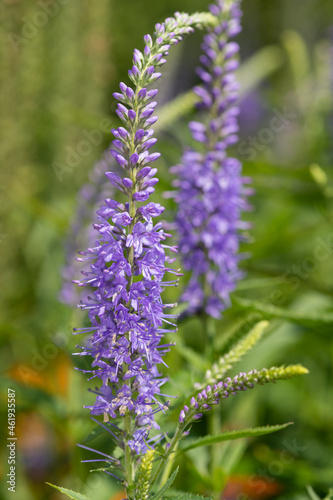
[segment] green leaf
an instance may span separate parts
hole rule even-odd
[[[247,279],[243,280],[237,284],[237,291],[244,290],[250,290],[268,287],[271,287],[276,286],[281,284],[281,277],[274,277],[270,278]]]
[[[245,61],[240,67],[237,74],[239,80],[241,84],[241,89],[240,96],[241,98],[246,95],[260,84],[264,80],[281,67],[284,61],[284,57],[283,50],[277,45],[271,45],[263,48]]]
[[[234,440],[223,443],[219,459],[220,466],[219,468],[223,473],[225,484],[228,478],[235,469],[241,460],[244,455],[247,444],[243,438],[238,440]],[[216,478],[214,478],[213,484],[214,490],[216,483]]]
[[[193,110],[198,99],[196,95],[191,90],[178,96],[173,100],[166,105],[161,108],[159,114],[159,119],[155,126],[155,130],[165,130],[180,118],[188,114]]]
[[[317,495],[311,486],[307,486],[307,490],[310,498],[312,499],[310,500],[321,500],[319,496]]]
[[[316,493],[313,488],[309,485],[307,487],[307,491],[311,500],[321,500],[321,499]],[[327,495],[324,499],[325,500],[332,500],[333,498],[333,489],[330,489]]]
[[[263,317],[264,318],[274,317],[283,319],[307,326],[313,326],[311,327],[330,325],[333,323],[333,312],[318,311],[313,313],[298,312],[277,307],[274,306],[265,302],[255,301],[234,296],[234,300],[238,306],[240,306],[245,309],[253,310],[262,313]]]
[[[206,446],[225,441],[233,440],[241,438],[245,438],[258,436],[276,432],[283,429],[292,424],[291,422],[279,425],[252,428],[232,431],[228,431],[220,434],[211,436],[207,436],[193,440],[190,444],[179,450],[178,453],[182,453],[198,447]]]
[[[63,487],[57,486],[47,482],[46,484],[47,484],[54,488],[58,490],[62,493],[66,495],[70,498],[74,500],[90,500],[86,496],[74,491]]]
[[[98,425],[97,426],[92,429],[92,430],[82,442],[82,443],[86,443],[94,439],[98,436],[106,432],[104,428],[102,426]]]
[[[172,484],[174,481],[177,475],[179,470],[179,465],[177,468],[170,477],[161,489],[155,494],[151,497],[151,500],[158,500],[162,498],[163,496],[163,495]]]
[[[177,352],[193,366],[197,368],[199,370],[204,372],[208,367],[209,366],[207,362],[199,354],[192,349],[187,346],[185,346],[184,342],[180,339],[178,337],[176,345],[175,344],[174,348]]]

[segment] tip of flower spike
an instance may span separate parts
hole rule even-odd
[[[309,370],[305,367],[302,365],[296,365],[292,368],[294,368],[294,374],[297,375],[309,374]]]

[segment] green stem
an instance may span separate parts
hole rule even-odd
[[[152,476],[151,481],[151,490],[166,465],[168,460],[170,456],[175,450],[181,437],[184,430],[184,426],[183,425],[179,425],[175,434],[171,442],[169,447],[165,453],[160,460]]]
[[[160,488],[166,483],[171,473],[172,467],[174,463],[178,446],[178,442],[174,445],[173,454],[169,456],[165,463],[163,474],[161,478],[160,484]]]
[[[205,313],[203,313],[201,318],[202,322],[203,335],[205,343],[205,347],[206,359],[209,360],[210,364],[213,364],[214,360],[213,358],[214,352],[215,328],[214,320]],[[208,420],[208,428],[209,434],[214,435],[219,434],[221,427],[221,418],[219,406],[214,406],[207,416]],[[219,450],[217,445],[213,445],[211,448],[210,473],[211,477],[214,477],[214,472],[219,463]],[[218,500],[220,496],[220,492],[216,491],[213,491],[213,498]]]
[[[132,455],[131,450],[127,443],[129,438],[132,434],[131,425],[131,415],[127,413],[124,417],[125,443],[124,441],[125,447],[125,477],[127,494],[133,485],[133,470]],[[127,496],[128,499],[128,493]]]
[[[140,68],[140,77],[132,79],[135,86],[135,92],[134,101],[130,104],[136,114],[136,118],[132,123],[128,122],[129,134],[129,138],[127,144],[127,151],[125,155],[129,166],[131,156],[137,150],[135,139],[136,133],[140,126],[140,112],[145,105],[144,100],[141,102],[138,96],[141,89],[150,83],[150,77],[147,71],[149,67],[153,66],[158,67],[155,60],[156,55],[160,52],[161,43],[156,41],[155,45],[148,51],[148,55],[142,55],[143,59],[142,64],[139,64]],[[125,437],[124,441],[125,461],[125,476],[127,492],[127,498],[131,497],[131,491],[135,489],[134,480],[134,467],[131,450],[127,443],[132,434],[132,421],[133,415],[127,412],[124,418],[124,425]],[[202,27],[206,25],[215,25],[215,17],[208,13],[198,13],[191,16],[183,15],[183,19],[179,19],[175,25],[182,35],[186,28],[193,26]],[[128,173],[133,184],[131,192],[128,193],[129,197],[129,214],[132,219],[131,223],[127,229],[127,234],[131,234],[137,221],[136,207],[136,203],[134,199],[134,194],[140,187],[140,182],[137,175],[140,168],[133,167],[130,168]],[[152,482],[157,478],[181,436],[183,426],[180,425],[175,435],[170,448],[166,451],[165,455],[155,471],[156,475]],[[132,271],[131,275],[128,281],[128,289],[129,291],[133,283],[134,267],[134,249],[131,245],[127,251],[127,260],[131,267]],[[169,25],[167,23],[165,33],[156,39],[166,39],[169,34],[174,31],[174,24]],[[123,375],[127,370],[127,365],[123,362]],[[131,307],[128,302],[127,307]],[[126,334],[127,339],[130,334]]]
[[[212,365],[214,361],[214,355],[215,333],[215,324],[213,319],[204,311],[203,311],[200,316],[202,327],[203,348],[205,355],[205,359]]]
[[[211,435],[215,435],[220,433],[221,425],[221,417],[220,410],[219,406],[214,406],[209,413],[208,420],[209,431]],[[219,444],[215,444],[211,446],[211,456],[210,473],[213,479],[215,475],[214,473],[219,464],[219,456],[220,458],[219,449]],[[221,491],[216,491],[214,485],[214,489],[212,493],[214,500],[219,500],[221,495]]]

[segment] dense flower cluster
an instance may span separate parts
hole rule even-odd
[[[112,131],[115,137],[111,153],[124,172],[124,177],[112,172],[106,172],[107,179],[123,194],[124,203],[108,198],[97,212],[98,221],[93,227],[101,234],[95,246],[81,253],[83,261],[92,261],[89,272],[83,272],[85,277],[77,282],[81,286],[93,287],[94,293],[79,306],[88,312],[92,327],[79,329],[77,333],[92,333],[79,355],[93,357],[91,375],[102,380],[102,387],[96,390],[97,396],[95,404],[89,407],[93,415],[104,415],[104,420],[120,416],[124,418],[127,445],[137,453],[144,453],[146,449],[146,440],[150,427],[158,428],[153,415],[164,407],[159,400],[160,388],[165,381],[158,372],[158,365],[163,362],[163,355],[168,351],[170,343],[160,343],[165,332],[164,323],[169,324],[175,316],[166,313],[165,309],[171,306],[162,303],[161,294],[163,287],[176,284],[163,278],[166,271],[179,274],[166,266],[173,260],[165,256],[165,249],[174,250],[163,243],[168,235],[163,230],[161,223],[154,224],[153,219],[162,214],[164,209],[159,203],[147,202],[158,180],[155,176],[157,170],[150,165],[159,158],[160,153],[150,153],[149,149],[156,144],[151,127],[158,118],[153,115],[156,104],[154,98],[158,91],[146,88],[162,75],[157,71],[165,62],[170,46],[179,42],[183,35],[193,31],[192,25],[200,25],[203,16],[176,14],[174,18],[168,18],[164,24],[157,24],[155,37],[146,34],[144,52],[134,50],[133,67],[128,73],[134,87],[120,83],[120,92],[113,95],[118,100],[117,113],[124,125]]]
[[[238,268],[239,254],[240,231],[249,225],[239,219],[241,212],[249,208],[245,199],[251,191],[243,185],[250,180],[241,176],[242,164],[235,158],[227,157],[226,149],[237,142],[237,116],[240,110],[235,106],[238,96],[238,84],[234,73],[238,66],[237,56],[239,48],[238,43],[228,41],[239,33],[241,13],[238,0],[231,2],[220,0],[209,8],[219,20],[219,25],[204,37],[203,49],[204,53],[200,59],[202,66],[197,70],[202,83],[194,89],[200,99],[197,106],[207,118],[206,124],[194,120],[188,124],[193,137],[201,145],[193,149],[185,150],[180,164],[172,168],[178,179],[173,183],[177,187],[176,200],[179,206],[176,221],[179,238],[179,247],[184,269],[190,272],[190,280],[183,294],[183,301],[188,302],[190,311],[205,310],[207,314],[217,318],[228,305],[230,292],[234,290],[236,281],[242,276]]]

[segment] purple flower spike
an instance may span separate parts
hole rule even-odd
[[[123,444],[127,453],[144,454],[151,444],[148,438],[151,428],[158,429],[154,415],[167,407],[160,400],[160,387],[167,381],[159,372],[158,367],[172,344],[163,340],[164,334],[169,331],[164,327],[171,324],[171,331],[176,331],[176,326],[171,322],[176,316],[166,312],[174,304],[163,304],[161,296],[164,286],[176,285],[180,273],[169,267],[171,259],[165,255],[165,239],[170,235],[164,232],[162,223],[154,224],[153,219],[164,211],[164,207],[156,203],[145,203],[153,192],[158,179],[154,176],[158,171],[150,165],[161,156],[157,152],[149,154],[147,150],[156,143],[151,126],[158,119],[149,112],[154,109],[157,90],[147,90],[147,86],[160,77],[159,68],[164,62],[171,44],[177,43],[183,35],[192,31],[191,25],[202,26],[205,15],[177,14],[163,25],[159,25],[153,39],[148,35],[144,37],[146,47],[142,52],[135,50],[129,76],[133,84],[132,88],[123,83],[119,84],[122,94],[115,94],[119,100],[116,111],[124,125],[112,131],[115,138],[111,153],[124,172],[123,178],[114,172],[106,172],[107,179],[128,198],[123,204],[107,197],[97,212],[97,222],[93,226],[99,234],[95,235],[94,244],[85,251],[80,253],[80,260],[89,259],[91,263],[90,270],[84,271],[78,286],[89,288],[89,292],[79,306],[82,310],[88,311],[91,327],[76,330],[75,334],[82,333],[90,335],[80,348],[79,356],[91,356],[91,370],[83,370],[101,383],[94,391],[97,400],[88,407],[93,415],[103,415],[105,422],[118,417],[123,421]],[[175,279],[164,279],[167,272],[175,275]],[[180,421],[190,409],[186,407]]]
[[[249,209],[246,199],[248,192],[244,185],[248,180],[241,177],[241,163],[236,159],[227,157],[226,148],[237,141],[238,126],[237,121],[238,110],[235,106],[237,86],[234,73],[238,66],[237,56],[239,48],[238,43],[228,41],[239,29],[241,12],[239,8],[240,0],[235,0],[232,7],[219,0],[210,9],[219,20],[219,25],[204,37],[202,62],[203,66],[197,70],[203,83],[194,89],[199,98],[198,109],[206,112],[205,124],[195,121],[189,122],[189,128],[195,141],[203,144],[204,150],[187,149],[184,153],[180,164],[172,170],[179,176],[174,184],[177,189],[175,197],[178,204],[176,223],[179,236],[179,251],[182,257],[183,266],[190,274],[189,282],[182,296],[182,300],[188,303],[190,313],[204,310],[208,315],[218,318],[230,304],[229,296],[242,274],[238,268],[239,259],[240,229],[248,229],[248,224],[240,221],[241,213]]]
[[[260,370],[253,370],[247,373],[240,373],[232,379],[227,378],[225,383],[219,382],[214,388],[214,394],[211,390],[211,386],[207,386],[206,390],[191,399],[190,408],[185,405],[180,413],[179,420],[179,428],[183,432],[192,422],[201,418],[203,413],[212,410],[211,405],[219,404],[220,400],[228,398],[230,394],[235,396],[239,392],[245,391],[248,388],[252,388],[257,384],[262,385],[279,380],[287,379],[295,375],[299,375],[308,373],[307,369],[300,365],[289,365],[291,366],[273,367],[269,369],[264,368]],[[207,395],[207,398],[200,397],[203,393]]]

